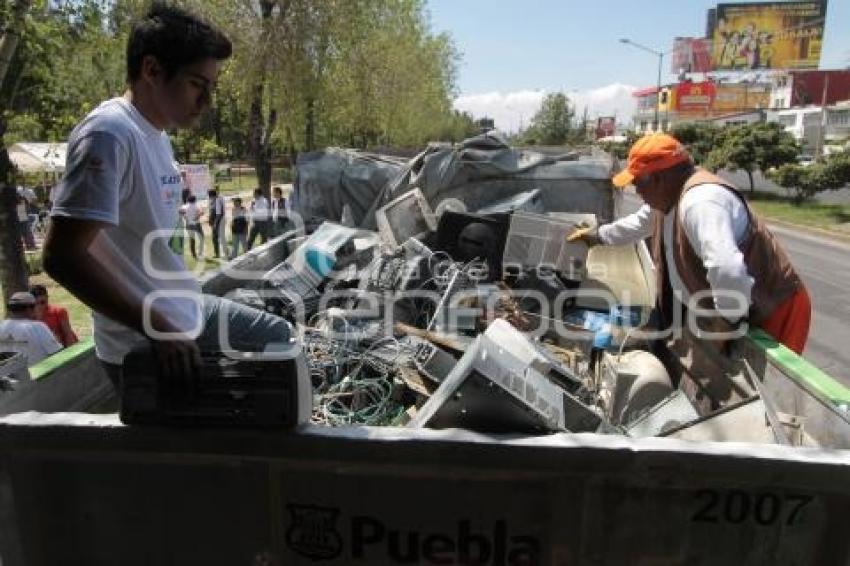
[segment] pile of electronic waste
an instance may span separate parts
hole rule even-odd
[[[469,214],[463,207],[442,206],[435,214],[419,190],[414,188],[376,212],[377,231],[366,231],[325,221],[315,232],[290,242],[291,255],[264,276],[234,293],[235,299],[287,318],[296,325],[313,393],[312,422],[329,426],[360,425],[455,428],[497,433],[597,432],[641,436],[655,435],[698,418],[696,411],[673,385],[662,363],[631,332],[646,324],[650,310],[621,305],[588,308],[577,300],[577,291],[587,274],[587,245],[565,239],[577,226],[596,223],[595,215],[544,212],[535,189]]]

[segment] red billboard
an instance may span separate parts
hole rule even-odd
[[[708,82],[691,83],[693,82],[679,83],[675,89],[675,110],[682,113],[707,113],[711,111],[717,92],[715,83],[706,81]]]
[[[596,139],[602,138],[615,135],[616,131],[616,119],[613,115],[608,117],[599,117],[597,120],[596,135]]]
[[[682,72],[689,73],[704,73],[712,71],[711,42],[709,39],[701,38],[675,37],[673,48],[671,52],[671,73],[678,74]]]

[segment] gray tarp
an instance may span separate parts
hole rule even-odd
[[[335,148],[299,157],[293,201],[296,210],[307,218],[340,219],[344,202],[350,204],[357,226],[368,229],[375,229],[374,211],[414,187],[419,187],[434,210],[443,199],[456,198],[464,202],[471,211],[527,190],[541,189],[544,206],[549,211],[594,213],[603,221],[612,221],[614,205],[610,179],[615,164],[607,154],[580,155],[576,153],[556,156],[512,148],[499,136],[493,132],[468,139],[454,146],[434,143],[401,167],[396,159]]]
[[[325,220],[338,222],[342,216],[344,204],[349,204],[355,224],[360,225],[376,199],[389,181],[402,171],[408,159],[379,155],[337,148],[329,148],[326,150],[300,154],[297,159],[295,180],[291,200],[293,209],[300,214],[308,225],[316,225]]]

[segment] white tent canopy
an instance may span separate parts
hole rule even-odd
[[[64,173],[67,150],[67,143],[40,143],[20,142],[12,145],[8,150],[10,160],[21,173]]]

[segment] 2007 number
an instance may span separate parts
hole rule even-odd
[[[806,506],[813,500],[813,496],[798,494],[783,494],[763,493],[754,495],[740,490],[732,490],[725,492],[707,489],[696,492],[695,498],[701,504],[690,520],[697,522],[718,523],[722,522],[738,524],[751,520],[760,525],[767,526],[781,523],[790,526],[797,524]]]

